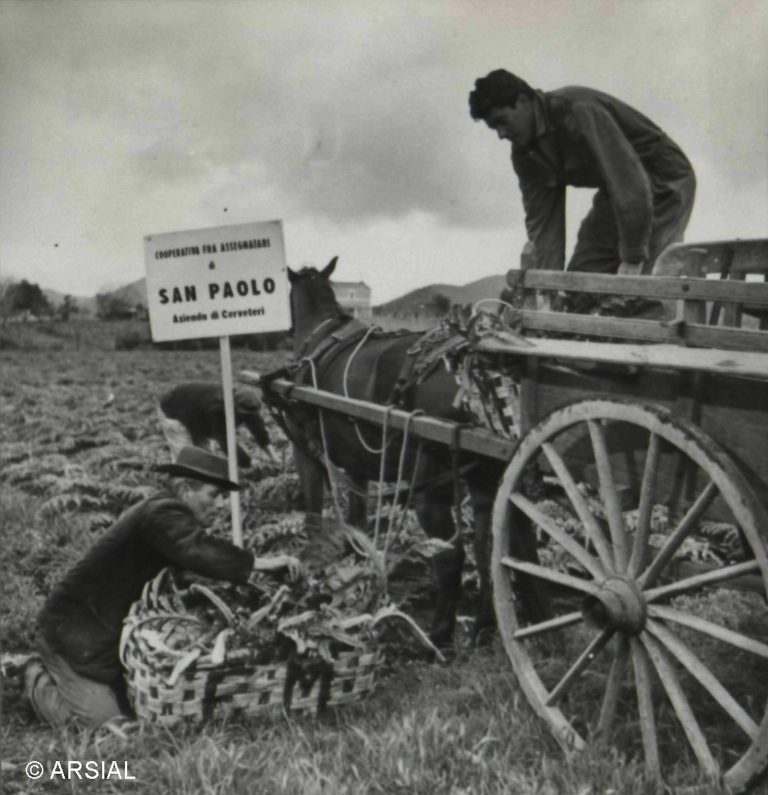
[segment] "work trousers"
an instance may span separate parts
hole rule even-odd
[[[57,728],[74,722],[85,728],[97,728],[110,720],[127,714],[127,705],[122,705],[115,690],[110,685],[89,679],[75,672],[64,658],[53,651],[43,639],[39,639],[37,645],[42,664],[33,664],[26,681],[27,696],[39,720]]]
[[[648,172],[651,190],[652,220],[648,259],[643,266],[643,273],[651,273],[656,260],[663,250],[672,243],[681,242],[693,208],[696,188],[696,180],[693,168],[681,152],[673,147],[661,145]],[[599,189],[594,196],[592,207],[580,226],[573,255],[567,267],[567,271],[603,273],[616,273],[621,261],[617,228],[614,210],[608,192],[604,189]]]

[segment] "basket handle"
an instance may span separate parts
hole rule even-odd
[[[207,587],[198,583],[192,583],[189,587],[189,592],[197,592],[202,594],[211,601],[212,604],[218,608],[230,626],[234,624],[234,615],[230,609],[222,599],[215,594]]]

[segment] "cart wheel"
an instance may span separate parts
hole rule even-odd
[[[504,645],[527,699],[566,749],[582,749],[587,742],[612,742],[630,755],[642,754],[648,776],[679,791],[714,780],[732,792],[743,792],[760,776],[768,761],[768,610],[765,603],[768,563],[762,534],[768,532],[768,515],[731,458],[701,430],[660,407],[606,398],[574,403],[551,414],[522,439],[501,482],[494,507],[492,572],[496,613]],[[551,613],[526,625],[524,607],[526,585],[547,585]],[[538,541],[534,554],[521,553],[515,534],[534,527]]]

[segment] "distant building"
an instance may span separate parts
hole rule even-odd
[[[348,312],[354,317],[366,321],[371,320],[372,316],[371,301],[371,288],[363,282],[348,282],[332,281],[331,284],[334,290],[337,300],[344,310]]]

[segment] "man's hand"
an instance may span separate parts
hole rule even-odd
[[[630,263],[622,261],[619,265],[617,272],[618,275],[638,276],[642,274],[643,262],[634,263]]]
[[[296,557],[288,555],[277,555],[266,557],[256,557],[254,561],[254,571],[273,571],[285,568],[289,569],[289,577],[293,580],[297,579],[302,573],[302,566],[300,561]]]

